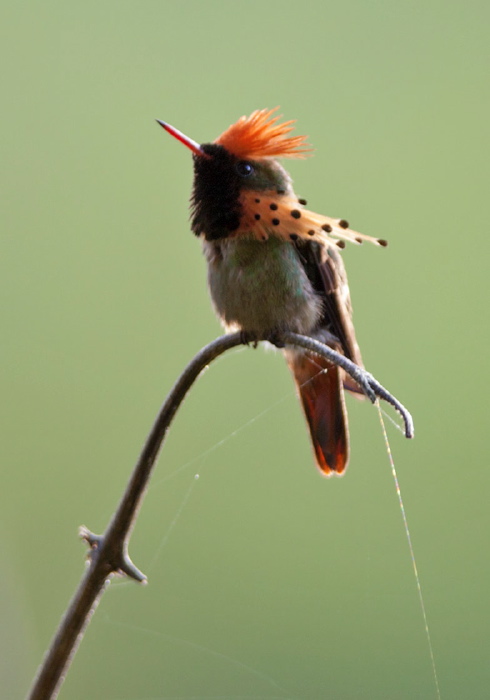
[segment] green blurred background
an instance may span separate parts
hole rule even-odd
[[[100,533],[113,511],[161,401],[188,360],[220,331],[208,301],[201,247],[189,230],[187,205],[192,176],[190,154],[153,122],[164,118],[200,142],[212,140],[243,113],[278,105],[315,146],[315,158],[288,163],[298,192],[316,212],[345,217],[359,230],[389,240],[389,249],[351,247],[344,252],[353,298],[357,334],[367,367],[414,412],[417,439],[409,443],[392,425],[388,429],[410,523],[444,700],[489,697],[488,430],[487,308],[490,237],[488,233],[488,2],[196,2],[57,2],[6,2],[1,7],[3,88],[1,182],[2,372],[0,646],[2,698],[23,696],[81,575],[85,551],[75,534],[81,523]],[[346,478],[323,481],[314,467],[303,416],[281,355],[242,348],[223,357],[198,382],[171,430],[131,542],[132,559],[150,577],[148,587],[119,581],[105,594],[60,694],[63,699],[250,698],[436,698],[428,648],[405,534],[376,409],[349,399],[352,453]]]

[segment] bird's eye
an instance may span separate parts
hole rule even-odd
[[[236,169],[239,175],[243,177],[247,177],[251,175],[254,171],[254,169],[251,163],[246,161],[239,161],[236,165]]]

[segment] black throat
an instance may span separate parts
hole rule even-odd
[[[239,200],[241,185],[240,178],[236,170],[238,159],[227,151],[223,146],[215,144],[204,144],[200,147],[209,157],[194,155],[194,182],[191,200],[191,227],[194,234],[198,236],[204,233],[206,240],[214,240],[227,237],[239,227],[242,213],[242,207]]]

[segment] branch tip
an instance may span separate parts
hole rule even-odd
[[[147,584],[148,580],[146,576],[137,568],[131,560],[127,553],[123,555],[122,560],[119,565],[118,568],[120,572],[142,584]]]
[[[91,532],[86,526],[80,526],[78,533],[80,538],[86,542],[90,547],[94,549],[98,549],[104,538],[101,536]]]

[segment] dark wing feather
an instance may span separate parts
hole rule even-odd
[[[342,353],[358,365],[363,366],[360,350],[356,340],[352,317],[352,309],[345,267],[341,256],[334,246],[327,248],[314,242],[307,242],[297,241],[297,249],[306,272],[315,290],[322,299],[324,312],[316,330],[321,336],[321,331],[327,331],[336,337],[340,344]]]

